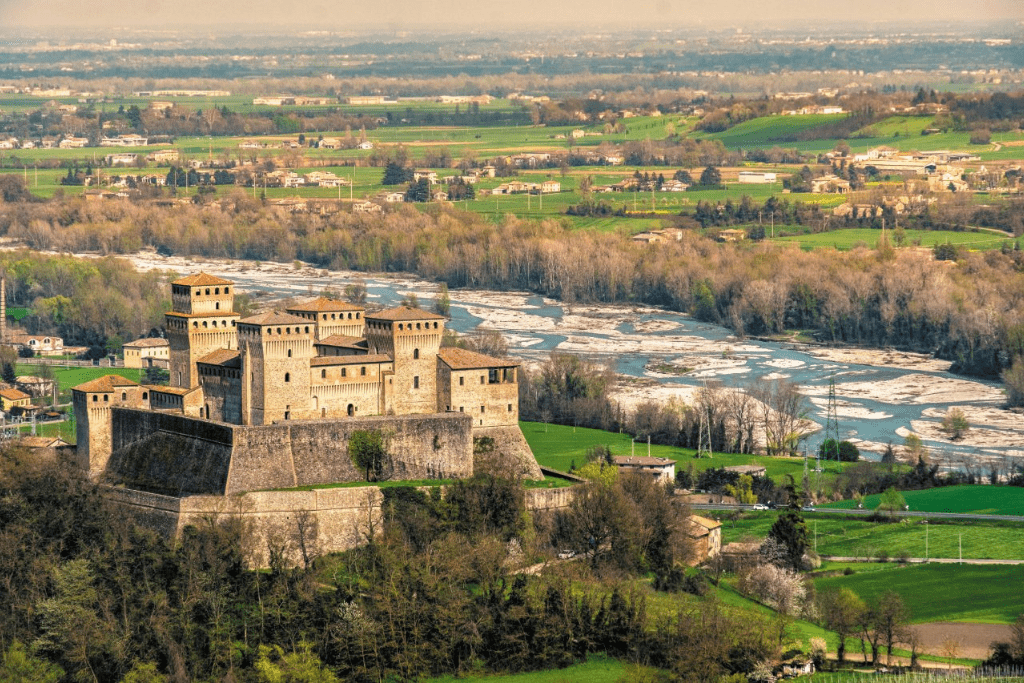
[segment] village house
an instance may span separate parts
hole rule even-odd
[[[770,172],[740,171],[738,174],[738,182],[750,184],[767,184],[774,183],[778,180],[776,173]]]
[[[384,209],[378,204],[367,201],[363,201],[361,202],[357,202],[352,205],[353,212],[360,213],[381,213]]]
[[[11,414],[17,410],[27,408],[31,406],[31,396],[15,388],[0,389],[0,406],[5,413]]]
[[[113,137],[103,137],[99,145],[108,147],[113,146],[123,147],[140,146],[147,146],[148,142],[148,138],[135,134],[126,134]]]
[[[111,154],[105,155],[104,159],[107,166],[129,166],[135,164],[139,158],[137,154],[133,153],[115,153]]]
[[[821,193],[832,193],[845,194],[849,192],[851,188],[850,182],[833,174],[829,174],[811,180],[811,192],[816,194]]]
[[[675,461],[669,458],[663,458],[644,456],[613,456],[612,462],[620,472],[635,472],[650,476],[658,483],[668,483],[675,481]]]
[[[154,151],[147,155],[146,159],[151,162],[157,163],[175,161],[179,160],[179,152],[175,149],[162,149]]]
[[[161,338],[142,338],[122,345],[124,368],[139,368],[158,367],[166,369],[169,367],[169,358],[170,346],[168,340]]]
[[[692,515],[688,518],[687,535],[691,540],[693,551],[692,564],[702,564],[718,556],[722,552],[721,533],[721,523],[698,515]]]
[[[82,148],[86,147],[89,142],[87,138],[71,137],[65,137],[60,142],[58,146],[62,149]]]
[[[47,378],[24,375],[16,378],[15,384],[17,388],[35,398],[52,395],[56,387],[56,381],[51,378]]]
[[[40,355],[46,355],[59,354],[63,352],[63,339],[55,336],[15,334],[10,339],[14,344],[24,348],[28,348]]]

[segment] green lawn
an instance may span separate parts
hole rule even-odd
[[[70,401],[70,389],[78,385],[106,375],[114,374],[122,376],[137,382],[141,381],[142,370],[137,369],[98,367],[72,367],[50,366],[60,388],[60,398],[62,402]],[[21,376],[25,375],[38,376],[40,365],[19,362],[16,367],[16,375]]]
[[[994,623],[1012,623],[1024,610],[1024,592],[1018,590],[1024,578],[1024,566],[922,565],[892,565],[888,570],[858,573],[848,576],[818,578],[815,582],[817,591],[828,588],[848,587],[864,599],[871,600],[890,590],[899,593],[910,609],[912,622],[950,621]]]
[[[974,485],[943,487],[919,491],[905,491],[901,493],[913,511],[1010,515],[1024,515],[1024,488],[1004,486]],[[881,496],[877,494],[866,497],[863,507],[874,510],[879,505]],[[856,507],[858,501],[850,500],[826,505],[828,507],[850,509]]]
[[[464,677],[447,676],[436,678],[424,679],[424,683],[477,683],[499,679],[502,683],[568,683],[577,681],[591,683],[615,683],[623,679],[631,671],[636,670],[634,666],[603,655],[591,655],[587,662],[561,669],[515,674],[472,675]]]
[[[810,513],[805,515],[811,545],[821,554],[846,557],[871,558],[882,554],[894,559],[904,552],[914,557],[951,558],[963,557],[969,559],[1024,559],[1024,523],[985,521],[954,521],[932,520],[926,525],[923,520],[909,519],[894,523],[875,523],[862,518]],[[763,539],[777,516],[774,511],[762,512],[747,512],[735,519],[722,515],[722,541],[726,543],[748,538]]]

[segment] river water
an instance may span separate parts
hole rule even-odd
[[[1024,457],[1024,417],[1001,409],[1003,401],[1000,385],[948,373],[949,363],[922,356],[882,351],[831,350],[782,342],[739,340],[726,328],[696,321],[684,315],[641,306],[568,305],[528,293],[452,290],[450,327],[462,334],[481,328],[500,330],[506,337],[511,355],[530,361],[541,361],[553,350],[571,352],[611,364],[618,373],[635,380],[625,382],[633,398],[687,397],[706,381],[718,381],[732,388],[781,377],[797,383],[808,397],[809,417],[821,425],[826,424],[829,384],[835,382],[840,437],[857,441],[867,458],[878,458],[887,441],[899,446],[910,431],[920,434],[934,454],[944,454],[952,464],[966,459],[982,462]],[[267,298],[314,296],[329,288],[339,291],[357,279],[367,285],[367,303],[394,306],[412,292],[426,308],[436,295],[436,285],[408,276],[377,276],[237,261],[164,258],[148,253],[130,257],[139,269],[164,269],[184,273],[200,270],[235,281],[239,289]],[[963,409],[973,427],[965,440],[951,443],[936,429],[944,412],[953,405]],[[807,452],[814,453],[825,434],[823,429],[806,438]]]

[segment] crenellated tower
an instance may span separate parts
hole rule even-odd
[[[243,425],[263,425],[282,420],[311,418],[310,366],[313,355],[314,326],[311,321],[284,313],[272,312],[238,320],[237,333],[241,363],[242,411]]]
[[[237,349],[236,324],[240,316],[233,311],[233,282],[203,273],[199,273],[172,282],[172,310],[165,315],[165,324],[170,350],[170,385],[174,387],[194,388],[199,384],[196,361],[213,351],[221,349]]]
[[[437,382],[437,356],[444,331],[445,317],[411,307],[400,307],[367,315],[365,332],[370,354],[388,354],[394,361],[393,411],[397,414],[428,414],[438,412]]]

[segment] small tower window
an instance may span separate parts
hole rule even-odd
[[[148,400],[148,392],[143,392],[142,395],[142,400]]]
[[[103,398],[104,402],[109,402],[109,396],[105,394],[104,394]]]
[[[225,287],[224,290],[224,294],[228,294],[230,293],[229,288],[230,287]]]
[[[464,377],[460,376],[459,379],[459,384],[460,386],[464,386]]]
[[[121,399],[123,401],[127,400],[127,396],[126,392],[122,392]]]
[[[292,356],[292,349],[288,349],[287,352],[287,357],[291,358]]]
[[[215,288],[214,293],[217,295],[221,294],[220,293],[220,288],[218,287],[219,288]]]
[[[210,294],[210,289],[208,288],[206,288],[205,293],[208,297]]]
[[[93,402],[97,402],[98,401],[98,397],[97,395],[93,395],[92,398]]]
[[[418,376],[414,376],[413,388],[418,390],[419,386],[419,378]]]
[[[366,374],[366,368],[365,366],[361,366],[360,371],[361,376],[365,376]]]
[[[347,376],[347,370],[346,368],[342,368],[341,371],[341,377],[343,377],[343,378]]]
[[[415,359],[419,359],[420,357],[419,350],[417,347],[415,350],[414,348],[413,357]]]
[[[326,369],[322,369],[321,372],[321,378],[326,378]]]
[[[284,380],[286,383],[290,382],[290,373],[285,373]]]

